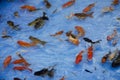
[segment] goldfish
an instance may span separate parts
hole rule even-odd
[[[12,59],[12,56],[7,56],[4,61],[3,64],[5,69],[8,65],[9,65]]]
[[[75,2],[77,0],[71,0],[62,5],[62,8],[66,8],[72,6]]]
[[[25,5],[21,6],[21,9],[25,9],[29,11],[36,11],[36,7],[28,5]]]
[[[28,22],[28,26],[34,26],[35,29],[43,28],[41,27],[44,26],[45,22],[45,20],[49,20],[49,18],[47,17],[45,12],[43,12],[43,16],[38,18],[33,21],[29,23]]]
[[[115,9],[113,7],[109,6],[110,7],[105,7],[102,9],[102,13],[105,13],[113,11]]]
[[[88,60],[91,60],[93,56],[93,47],[92,44],[89,48],[88,46],[88,51],[87,56]]]
[[[83,9],[83,13],[85,13],[91,10],[95,5],[95,3],[91,3],[93,4],[90,4],[86,7]]]
[[[75,30],[76,29],[78,33],[78,37],[84,36],[85,34],[85,29],[84,31],[83,27],[79,26],[75,26]]]
[[[50,35],[51,36],[57,36],[62,35],[64,31],[62,30],[60,31],[59,31],[54,34]]]
[[[74,44],[77,45],[79,45],[79,39],[74,35],[73,35],[71,31],[70,31],[66,33],[66,37],[67,36],[69,41]]]
[[[82,60],[82,54],[84,53],[83,49],[76,57],[75,62],[77,64],[79,64]]]
[[[118,5],[119,4],[119,0],[113,0],[112,4],[114,5]]]
[[[109,53],[103,56],[101,60],[102,63],[105,63],[106,62],[108,58],[111,53],[110,51]]]
[[[13,21],[7,21],[7,23],[12,29],[17,30],[21,30],[21,28],[17,26],[19,26],[20,25],[15,25]]]
[[[117,37],[117,31],[118,30],[114,29],[112,34],[107,36],[107,41],[109,41],[113,39],[113,37],[114,39],[116,35]]]
[[[37,44],[31,43],[30,43],[20,40],[17,41],[17,42],[20,46],[25,47],[31,47],[36,45]]]
[[[24,62],[24,60],[22,59],[18,59],[14,61],[13,60],[13,64],[19,64]]]
[[[31,43],[38,44],[44,45],[48,42],[44,41],[43,41],[35,37],[31,36],[29,36],[29,39],[33,42]]]
[[[32,71],[33,70],[29,68],[24,66],[16,66],[12,69],[15,70],[20,70],[18,71],[29,70],[31,73]]]
[[[15,53],[19,56],[18,57],[22,58],[17,60],[13,63],[17,63],[16,64],[21,62],[24,63],[25,66],[29,66],[30,65],[20,53]]]
[[[92,13],[87,14],[89,13],[73,13],[69,16],[67,16],[68,19],[72,18],[74,16],[78,18],[79,19],[84,19],[88,17],[94,18],[93,17],[93,13],[95,12],[90,12]]]
[[[45,6],[48,8],[52,7],[51,6],[50,2],[47,1],[49,0],[44,0]]]
[[[113,60],[114,60],[119,53],[118,47],[117,49],[110,53],[108,57],[108,59],[112,61]]]

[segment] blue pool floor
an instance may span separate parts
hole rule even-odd
[[[120,78],[120,67],[114,68],[111,67],[111,63],[112,62],[108,61],[104,64],[101,63],[101,59],[104,55],[108,53],[109,50],[113,51],[117,48],[120,49],[119,44],[120,46],[120,42],[119,40],[117,46],[113,46],[107,42],[106,37],[108,35],[112,33],[113,29],[117,29],[119,35],[120,33],[120,21],[115,20],[117,19],[115,18],[120,17],[120,4],[115,6],[112,7],[114,7],[114,11],[108,13],[102,14],[101,9],[112,4],[112,0],[76,0],[75,4],[70,7],[61,10],[61,6],[69,0],[49,0],[49,1],[52,5],[53,6],[49,9],[45,8],[45,6],[43,0],[14,0],[13,2],[9,2],[6,0],[1,0],[0,5],[0,16],[1,14],[0,21],[0,34],[2,37],[2,32],[5,28],[7,30],[7,34],[8,34],[13,37],[12,38],[6,39],[0,38],[0,80],[11,80],[15,77],[21,78],[22,80],[25,78],[28,80],[59,80],[64,76],[65,76],[65,80],[113,80],[119,80]],[[75,63],[75,58],[78,53],[82,50],[86,50],[90,44],[86,43],[82,38],[79,38],[80,44],[77,46],[67,41],[66,42],[67,38],[65,34],[65,33],[69,31],[72,30],[75,35],[76,33],[75,26],[82,26],[85,30],[85,37],[87,37],[95,41],[101,39],[102,41],[94,46],[94,52],[93,59],[90,61],[87,60],[87,53],[83,53],[83,59],[77,66]],[[3,62],[7,56],[11,55],[12,57],[12,61],[13,61],[19,58],[15,53],[20,52],[23,57],[32,65],[28,66],[34,71],[30,72],[26,70],[22,71],[19,71],[13,70],[14,64],[10,63],[7,68],[6,67],[3,71]],[[73,18],[68,20],[66,17],[72,13],[82,12],[83,9],[88,5],[95,2],[96,2],[95,7],[93,7],[92,11],[94,12],[93,15],[95,17],[91,18],[89,17],[83,20],[78,19],[74,16]],[[19,46],[17,43],[18,40],[22,40],[30,43],[29,36],[33,36],[38,38],[47,42],[46,46],[38,45],[34,47],[27,48]],[[43,12],[46,12],[49,19],[42,28],[37,30],[32,27],[28,26],[28,23],[41,16]],[[51,78],[47,76],[43,77],[33,75],[35,71],[38,71],[44,68],[48,68],[50,66],[55,65],[56,63],[55,70],[56,68],[55,74],[53,78]],[[33,11],[35,12],[30,12],[26,10],[22,10],[20,7],[24,5],[26,5],[25,4],[34,6],[38,8],[43,8],[43,10]],[[21,30],[19,31],[12,30],[7,24],[9,20],[13,21],[15,24],[19,24]],[[61,30],[65,31],[64,32],[64,34],[59,37],[64,41],[61,41],[57,38],[49,36]],[[19,13],[20,17],[14,17],[13,13],[16,11],[20,12]],[[60,10],[59,11],[53,14],[52,13],[56,8]],[[85,72],[85,68],[93,72],[91,73]]]

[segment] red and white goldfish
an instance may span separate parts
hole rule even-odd
[[[84,53],[83,49],[76,57],[75,62],[77,64],[79,64],[82,60],[82,54]]]
[[[116,35],[117,37],[117,31],[118,30],[114,29],[112,34],[107,36],[107,41],[109,41],[113,39],[113,37],[114,39]]]
[[[77,0],[71,0],[62,5],[62,8],[64,8],[72,6],[75,2]]]
[[[17,41],[17,42],[20,46],[25,47],[31,47],[36,45],[37,44],[31,43],[30,43],[20,40]]]
[[[109,6],[110,7],[105,7],[102,9],[102,13],[105,13],[113,11],[115,9],[113,7]]]
[[[95,5],[95,3],[91,3],[93,4],[90,4],[86,7],[83,9],[83,13],[86,13],[90,11]]]
[[[5,69],[8,65],[9,65],[12,59],[12,57],[11,56],[7,56],[4,61],[3,64]]]

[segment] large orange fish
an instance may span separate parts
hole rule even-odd
[[[83,50],[76,56],[75,63],[78,64],[82,61],[82,55],[84,51]]]
[[[93,54],[93,46],[91,45],[88,49],[88,51],[87,56],[88,60],[92,60]]]
[[[8,65],[9,65],[12,59],[12,57],[11,56],[7,56],[4,61],[3,64],[5,69]]]
[[[75,2],[77,0],[71,0],[62,5],[62,8],[64,8],[72,6]]]
[[[29,68],[24,66],[16,66],[12,69],[15,70],[20,70],[18,71],[28,70],[32,72],[32,69]]]
[[[31,47],[36,45],[37,44],[31,43],[30,43],[20,40],[17,41],[17,42],[20,46],[25,47]]]
[[[24,5],[20,7],[22,8],[20,9],[27,9],[29,11],[33,11],[37,10],[36,7],[28,5]]]
[[[75,30],[76,29],[78,33],[78,37],[84,36],[85,34],[85,29],[84,31],[83,27],[79,26],[75,26]]]
[[[83,9],[84,14],[85,13],[91,10],[95,5],[95,3],[91,3],[93,4],[89,4],[86,8]]]

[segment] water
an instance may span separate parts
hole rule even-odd
[[[110,50],[115,50],[117,46],[119,49],[120,42],[114,47],[108,44],[106,40],[106,36],[110,34],[114,30],[112,29],[117,28],[119,34],[120,21],[116,21],[116,17],[119,17],[120,5],[114,6],[115,10],[113,12],[107,13],[103,15],[101,12],[102,8],[110,5],[112,0],[76,0],[76,3],[72,6],[68,8],[63,9],[53,14],[52,13],[56,8],[60,9],[62,4],[63,4],[69,0],[49,0],[49,1],[52,5],[51,9],[46,9],[44,5],[43,0],[15,0],[12,2],[7,2],[7,0],[1,0],[0,5],[0,15],[2,15],[0,19],[0,28],[1,26],[0,34],[2,37],[2,31],[5,27],[6,30],[7,28],[8,34],[12,36],[12,39],[4,39],[0,38],[0,80],[4,79],[7,80],[13,80],[14,77],[18,77],[22,79],[26,78],[28,80],[58,80],[63,76],[65,76],[65,80],[115,80],[119,80],[120,76],[120,68],[112,68],[111,66],[111,62],[108,62],[104,64],[101,63],[101,58]],[[84,53],[82,62],[77,65],[74,63],[76,55],[82,50],[86,49],[89,45],[80,38],[80,42],[79,46],[76,46],[71,43],[65,40],[68,38],[65,36],[65,32],[72,30],[74,34],[76,31],[74,27],[78,25],[78,26],[81,26],[85,29],[86,33],[85,37],[89,37],[91,39],[95,41],[96,40],[102,39],[101,43],[96,45],[94,53],[93,60],[89,62],[87,60],[87,53]],[[31,64],[30,67],[33,71],[32,73],[26,70],[24,71],[14,71],[13,68],[15,65],[11,63],[7,68],[3,70],[3,62],[5,58],[9,55],[13,56],[12,57],[12,61],[13,61],[19,58],[16,54],[17,51],[21,52],[22,56]],[[82,11],[85,7],[93,2],[97,2],[94,8],[92,9],[94,18],[89,18],[89,17],[84,20],[80,20],[76,18],[75,17],[69,20],[65,18],[72,13],[77,12],[82,12]],[[45,46],[38,45],[34,47],[28,48],[24,48],[18,45],[17,42],[19,40],[30,42],[29,37],[30,36],[34,36],[42,40],[44,40],[48,42]],[[43,28],[36,30],[33,27],[29,27],[27,24],[32,21],[38,17],[42,16],[42,11],[46,12],[49,19],[43,27]],[[35,71],[41,70],[42,68],[47,67],[57,64],[54,78],[49,78],[48,76],[44,77],[40,77],[36,76],[33,75]],[[29,12],[25,10],[20,9],[21,6],[26,4],[31,5],[32,5],[38,8],[44,8],[44,10],[41,10],[33,12]],[[14,24],[19,24],[22,29],[21,31],[16,31],[11,29],[7,24],[8,19],[16,23]],[[50,36],[50,34],[54,34],[55,32],[59,31],[64,29],[64,34],[60,37],[63,41],[61,41],[56,38]],[[15,17],[14,18],[13,12],[18,11],[20,16],[19,18]],[[83,70],[87,69],[93,72],[94,73],[88,73]]]

